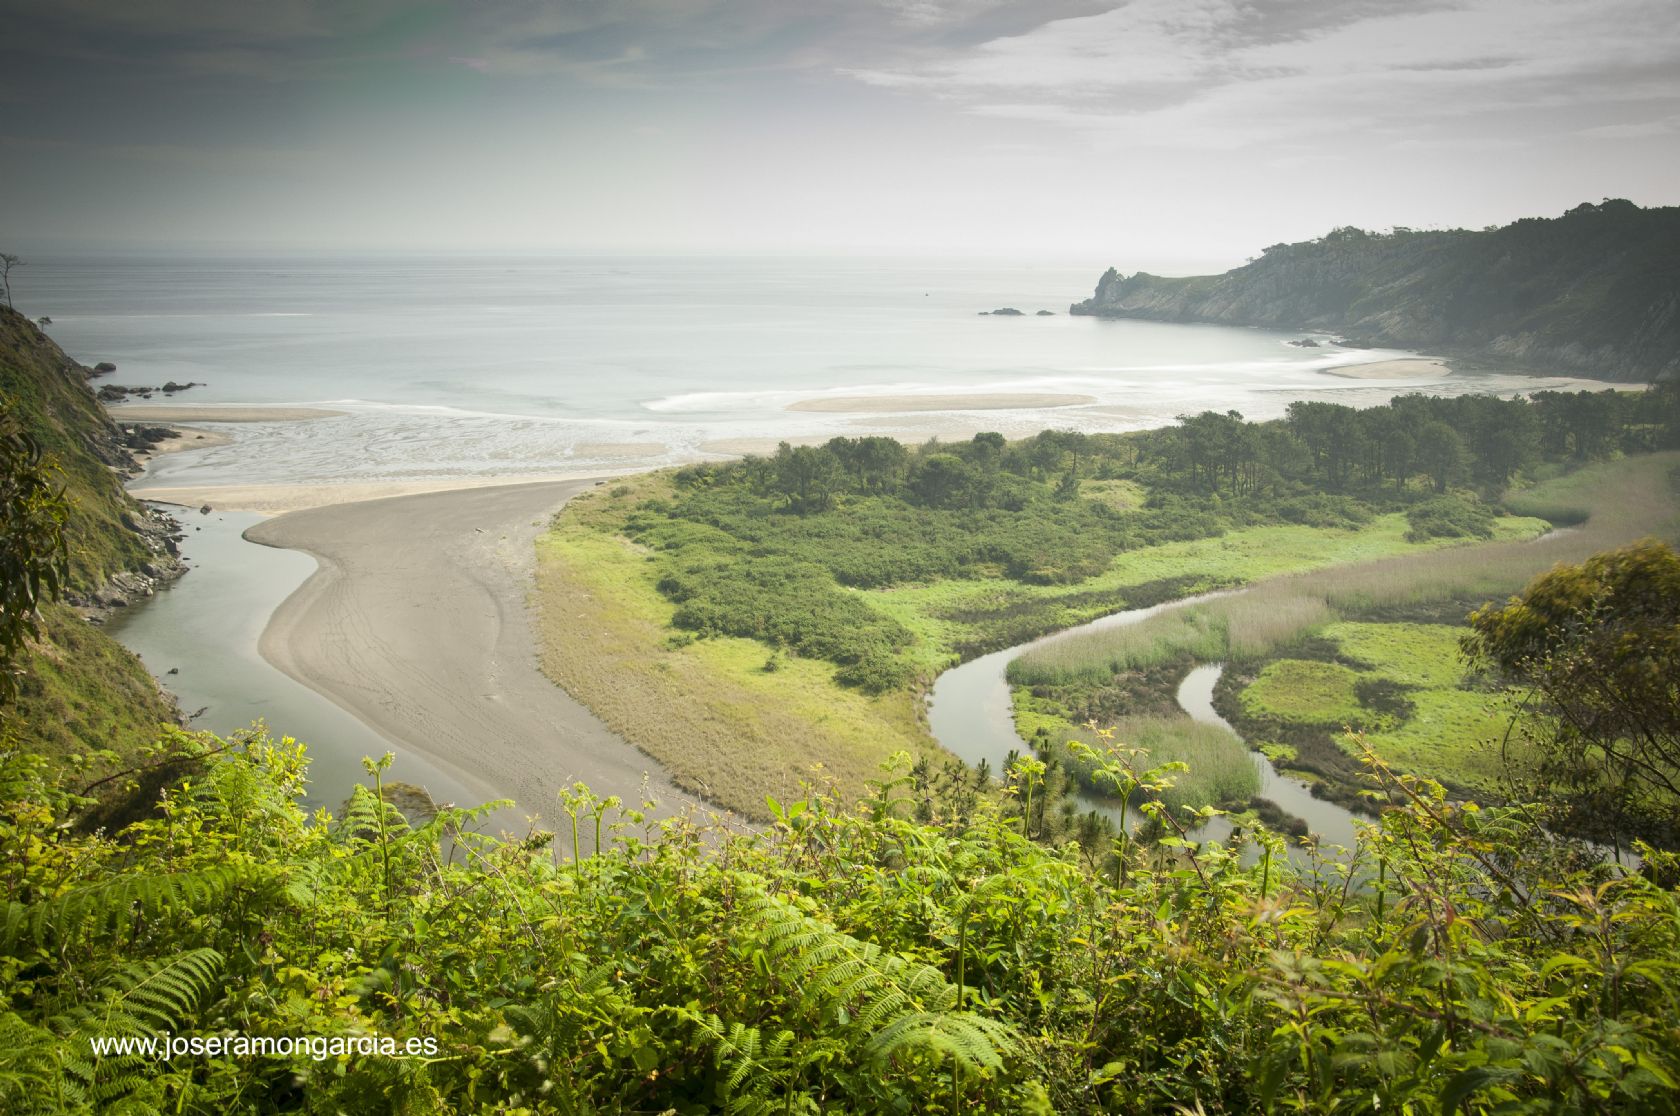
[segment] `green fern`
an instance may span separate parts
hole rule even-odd
[[[912,961],[841,932],[762,892],[750,896],[744,905],[761,923],[766,957],[803,988],[805,996],[833,1014],[840,1026],[862,1033],[861,1048],[870,1060],[883,1065],[902,1053],[917,1050],[959,1062],[964,1068],[987,1074],[1001,1067],[1004,1058],[1021,1053],[1024,1047],[1014,1028],[972,1012],[954,1011],[960,995],[937,968]]]
[[[189,872],[128,874],[83,887],[54,898],[28,904],[8,902],[0,919],[0,947],[10,951],[27,938],[39,946],[51,939],[65,939],[83,931],[120,924],[138,914],[152,914],[173,909],[202,910],[215,906],[236,887],[265,887],[273,877],[266,870],[247,867],[223,866]]]

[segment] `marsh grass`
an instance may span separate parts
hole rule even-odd
[[[1675,483],[1680,453],[1667,452],[1595,465],[1535,486],[1506,499],[1512,510],[1544,509],[1581,525],[1530,541],[1505,541],[1448,547],[1273,578],[1228,597],[1156,615],[1136,625],[1071,636],[1026,653],[1010,665],[1010,680],[1017,685],[1056,684],[1097,680],[1119,672],[1188,655],[1202,661],[1255,659],[1277,650],[1332,619],[1369,610],[1453,599],[1491,599],[1518,591],[1534,577],[1557,564],[1579,562],[1591,555],[1648,535],[1675,539],[1680,519]]]
[[[882,761],[897,750],[933,757],[936,749],[917,720],[912,698],[903,690],[874,697],[834,685],[830,663],[785,655],[774,672],[765,672],[767,648],[755,640],[732,638],[673,641],[670,620],[674,606],[654,589],[655,565],[640,546],[602,529],[637,500],[658,496],[668,479],[656,474],[627,481],[622,496],[599,490],[577,498],[537,545],[537,602],[543,672],[586,705],[610,727],[656,760],[679,786],[755,819],[766,818],[765,794],[795,798],[804,782],[836,787],[844,796],[864,793]]]
[[[1259,790],[1259,777],[1244,741],[1221,726],[1198,723],[1187,717],[1132,716],[1120,718],[1113,724],[1112,738],[1106,742],[1084,728],[1053,736],[1041,752],[1054,755],[1075,781],[1099,793],[1112,793],[1112,788],[1091,777],[1091,770],[1096,766],[1105,747],[1142,750],[1133,765],[1141,770],[1172,762],[1183,762],[1189,770],[1170,774],[1171,785],[1156,797],[1175,809],[1245,802]],[[1066,739],[1077,739],[1098,750],[1098,758],[1084,761],[1062,747]]]

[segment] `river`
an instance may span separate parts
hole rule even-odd
[[[994,773],[1002,774],[1010,751],[1032,756],[1032,748],[1016,733],[1007,669],[1009,662],[1028,650],[1093,631],[1136,624],[1152,616],[1231,594],[1224,590],[1111,614],[1085,624],[977,658],[944,672],[934,683],[928,712],[931,731],[943,747],[974,767],[984,759]],[[1259,794],[1306,821],[1311,831],[1319,835],[1321,847],[1354,847],[1354,815],[1343,807],[1314,797],[1306,783],[1281,774],[1261,752],[1248,751],[1259,777]],[[1214,708],[1211,698],[1224,664],[1195,666],[1176,691],[1178,704],[1191,719],[1236,733]],[[1081,789],[1075,793],[1080,806],[1118,822],[1121,814],[1117,800]],[[1229,824],[1219,819],[1195,834],[1202,839],[1221,840],[1230,833]]]

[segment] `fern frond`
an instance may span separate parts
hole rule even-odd
[[[1020,1052],[1021,1046],[1015,1030],[1002,1022],[969,1012],[948,1013],[918,1012],[899,1016],[871,1036],[865,1049],[874,1060],[885,1061],[902,1051],[916,1049],[957,1060],[970,1070],[995,1071],[1002,1067],[1003,1057]]]
[[[148,914],[179,908],[200,910],[212,907],[237,886],[265,887],[272,878],[266,870],[234,866],[224,866],[188,872],[133,874],[120,876],[70,892],[62,896],[28,905],[9,903],[0,930],[0,946],[10,949],[28,935],[39,946],[50,937],[65,938],[88,927],[119,924],[138,912]]]
[[[52,1033],[30,1025],[14,1014],[0,1015],[0,1110],[18,1114],[54,1111],[66,1100],[80,1100],[81,1094],[78,1088],[69,1098],[62,1095],[63,1075],[60,1066],[60,1040]]]

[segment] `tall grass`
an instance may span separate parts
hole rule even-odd
[[[1125,670],[1156,665],[1187,655],[1202,662],[1259,657],[1338,617],[1370,609],[1463,598],[1491,599],[1518,591],[1533,578],[1559,563],[1577,563],[1594,554],[1650,535],[1672,540],[1680,536],[1680,496],[1675,489],[1680,453],[1666,452],[1592,466],[1508,496],[1505,506],[1522,513],[1581,525],[1531,541],[1468,545],[1269,579],[1231,596],[1158,614],[1134,625],[1072,635],[1027,652],[1009,665],[1009,680],[1018,685],[1055,684],[1097,680]]]
[[[1173,785],[1158,796],[1173,809],[1247,800],[1259,790],[1259,777],[1244,741],[1223,727],[1196,722],[1187,717],[1122,717],[1113,726],[1113,740],[1118,746],[1143,749],[1145,754],[1137,758],[1136,767],[1145,769],[1174,761],[1185,762],[1189,770],[1170,775]],[[1062,760],[1075,780],[1101,793],[1111,792],[1113,788],[1093,782],[1088,773],[1092,764],[1071,755]],[[1075,735],[1101,750],[1101,743],[1082,731]]]

